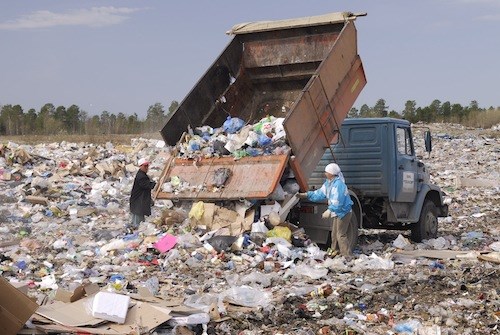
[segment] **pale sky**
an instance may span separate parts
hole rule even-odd
[[[237,23],[266,20],[286,19],[344,11],[369,13],[355,21],[358,33],[358,51],[363,62],[368,83],[354,105],[358,109],[364,104],[372,106],[382,97],[391,110],[402,111],[407,100],[415,100],[418,106],[428,106],[434,99],[467,105],[476,99],[481,107],[500,106],[500,0],[421,0],[415,1],[393,0],[254,0],[248,1],[226,0],[197,1],[137,0],[80,1],[74,0],[0,0],[0,105],[20,104],[25,111],[34,107],[38,112],[45,103],[67,106],[75,104],[92,116],[106,110],[111,113],[137,114],[144,119],[149,106],[160,101],[167,109],[172,100],[182,101],[199,79],[233,38],[224,33]]]

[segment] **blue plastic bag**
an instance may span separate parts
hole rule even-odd
[[[244,121],[241,119],[234,117],[236,118],[231,118],[229,115],[223,125],[223,127],[224,131],[230,134],[237,133],[244,125]]]
[[[259,135],[258,142],[259,146],[264,147],[272,143],[272,139],[265,135]]]

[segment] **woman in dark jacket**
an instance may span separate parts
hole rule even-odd
[[[143,158],[138,161],[139,169],[134,180],[130,198],[130,210],[132,214],[132,228],[138,228],[140,223],[144,221],[145,216],[151,215],[151,206],[152,202],[151,195],[151,190],[155,187],[156,183],[149,178],[147,174],[149,167],[149,162]]]

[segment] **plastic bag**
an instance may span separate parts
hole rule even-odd
[[[177,245],[182,248],[189,248],[197,246],[201,245],[200,244],[199,240],[194,235],[190,233],[188,233],[181,235],[177,236]]]
[[[212,143],[213,151],[216,153],[220,155],[228,155],[231,153],[225,147],[225,142],[224,142],[220,140],[216,140]]]
[[[402,249],[406,249],[411,247],[411,242],[406,238],[399,234],[397,238],[393,241],[392,245],[396,248]]]
[[[208,141],[213,133],[214,132],[212,127],[208,126],[204,126],[200,127],[196,127],[194,133],[199,136],[206,141]]]
[[[274,227],[272,230],[268,231],[266,235],[269,237],[280,237],[286,239],[287,241],[291,241],[291,231],[288,227],[280,226],[276,226],[278,227]]]
[[[159,292],[159,281],[157,277],[155,276],[146,280],[142,285],[144,287],[150,292],[153,296],[158,294]]]
[[[202,217],[204,213],[204,204],[201,200],[193,205],[190,211],[188,216],[190,219],[194,218],[198,220],[200,220]]]
[[[196,136],[190,140],[188,146],[188,147],[190,151],[199,151],[201,147],[201,141],[200,137]]]
[[[277,247],[279,254],[283,257],[288,259],[291,258],[292,254],[291,250],[286,246],[281,244],[278,244]]]
[[[257,221],[252,224],[252,227],[251,232],[254,233],[266,233],[269,231],[264,222],[262,221]]]
[[[233,156],[236,160],[248,156],[248,153],[244,150],[237,150],[232,153]]]
[[[318,279],[327,275],[328,273],[328,268],[319,268],[310,266],[302,263],[297,266],[296,266],[295,270],[297,274],[304,276],[306,276],[312,279]]]
[[[184,305],[200,310],[206,313],[210,311],[212,304],[218,304],[218,296],[214,294],[209,293],[205,293],[200,295],[198,294],[194,294],[190,296],[187,297],[184,302]]]
[[[399,323],[394,326],[394,330],[399,333],[404,334],[415,334],[417,331],[421,326],[421,325],[420,321],[414,319],[410,319],[403,322]]]
[[[248,307],[265,307],[269,305],[271,301],[270,293],[254,288],[247,286],[242,286],[238,287],[233,287],[221,293],[224,300],[237,305]]]
[[[261,122],[259,122],[253,125],[253,130],[258,134],[262,133],[261,132],[262,126],[263,123]]]
[[[249,156],[254,157],[259,156],[263,154],[263,150],[258,148],[247,147],[246,150]]]
[[[253,272],[241,278],[241,281],[246,284],[258,283],[259,284],[263,286],[261,287],[269,287],[271,284],[271,275],[258,272]]]
[[[230,177],[232,173],[231,169],[227,168],[219,168],[214,172],[213,183],[216,187],[220,187],[224,185],[229,177]]]
[[[326,253],[326,252],[321,250],[316,244],[309,244],[311,245],[307,246],[307,251],[310,256],[309,257],[313,259],[319,260],[323,260]]]
[[[236,118],[231,118],[229,115],[226,120],[223,124],[223,129],[228,133],[232,134],[237,132],[244,126],[244,122],[242,119]]]
[[[240,132],[235,134],[232,134],[228,135],[228,140],[224,147],[230,152],[233,152],[240,149],[244,146],[250,130],[249,126],[242,128]]]
[[[258,138],[258,142],[259,146],[263,147],[268,145],[271,144],[272,140],[271,138],[270,138],[266,135],[260,135]]]
[[[217,252],[222,252],[220,251],[228,250],[231,246],[236,240],[237,238],[236,236],[224,235],[219,235],[211,238],[207,241]]]
[[[245,139],[245,144],[252,147],[256,145],[258,143],[258,139],[259,135],[254,131],[250,131],[246,140]]]
[[[176,176],[172,176],[170,182],[173,187],[178,187],[181,183],[182,182],[180,178],[181,177]]]
[[[353,271],[376,270],[390,270],[394,268],[394,262],[390,259],[390,255],[386,255],[385,258],[380,257],[373,253],[369,256],[363,255],[363,254],[359,256],[359,258],[355,260],[355,264],[352,268]]]

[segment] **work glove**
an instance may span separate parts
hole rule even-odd
[[[297,197],[300,199],[307,199],[307,193],[297,193]]]
[[[322,218],[326,219],[331,217],[332,216],[332,212],[328,209],[327,210],[323,212],[322,217]]]

